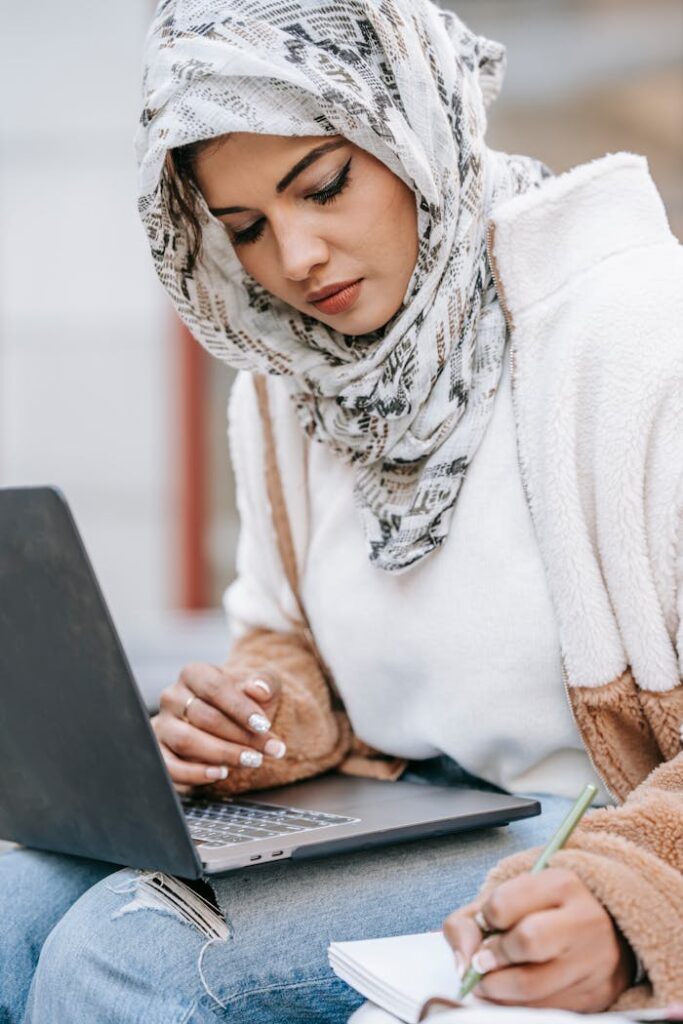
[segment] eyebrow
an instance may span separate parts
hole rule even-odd
[[[281,193],[289,186],[294,179],[324,154],[346,145],[347,139],[331,142],[320,145],[311,150],[295,164],[275,186],[276,192]],[[209,208],[209,212],[217,217],[233,213],[246,212],[248,208],[236,206]]]

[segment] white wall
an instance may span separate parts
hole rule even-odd
[[[56,4],[7,4],[0,39],[0,84],[4,101],[0,134],[0,485],[59,483],[71,503],[116,618],[122,622],[171,604],[175,591],[173,487],[173,351],[170,308],[153,272],[142,229],[137,219],[133,139],[139,108],[141,47],[151,7],[142,0],[121,0],[106,5],[66,0]]]

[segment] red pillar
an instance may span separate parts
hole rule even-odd
[[[180,539],[179,603],[183,609],[197,609],[207,607],[209,600],[209,575],[204,540],[207,517],[207,448],[206,437],[207,415],[207,368],[208,356],[182,323],[178,322],[177,330],[178,340],[180,431],[180,489],[178,534]]]

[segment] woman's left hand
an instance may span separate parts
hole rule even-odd
[[[483,902],[472,903],[449,916],[444,924],[444,933],[449,943],[467,966],[474,956],[473,967],[487,973],[474,991],[476,995],[501,1004],[559,1008],[582,1012],[599,1012],[607,1009],[630,984],[634,967],[633,953],[616,929],[611,917],[575,873],[563,869],[549,868],[536,875],[525,874],[501,883]],[[492,929],[499,929],[501,933],[485,938],[473,917],[480,909]]]

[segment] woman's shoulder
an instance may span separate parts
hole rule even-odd
[[[527,193],[504,204],[494,213],[493,259],[499,288],[515,331],[519,361],[535,373],[526,373],[532,390],[540,363],[551,379],[565,378],[567,373],[585,383],[596,399],[603,387],[613,391],[623,400],[627,378],[632,396],[660,386],[662,397],[672,379],[683,380],[683,249],[670,228],[664,205],[644,158],[634,154],[614,154],[577,167],[546,182],[532,194]]]
[[[620,152],[578,166],[501,205],[493,212],[493,257],[497,278],[514,325],[568,313],[579,322],[585,316],[597,325],[604,318],[607,335],[614,336],[614,328],[627,329],[633,320],[659,322],[668,333],[681,331],[680,307],[683,302],[683,249],[670,229],[665,208],[644,156]]]

